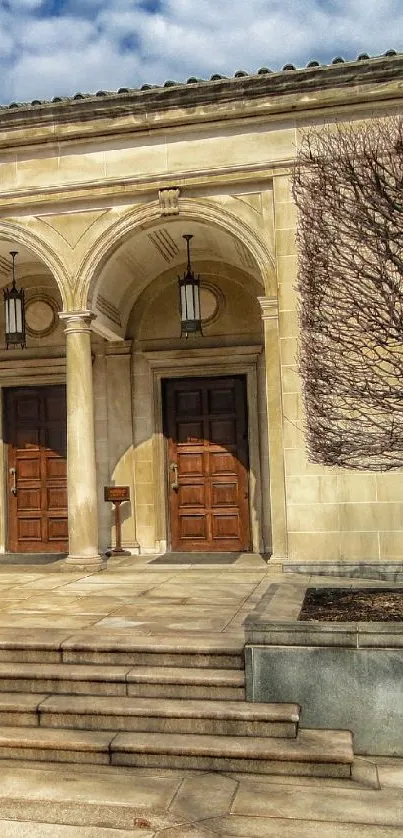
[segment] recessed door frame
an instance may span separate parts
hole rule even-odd
[[[153,455],[155,468],[154,472],[156,528],[156,539],[161,552],[165,552],[170,547],[169,499],[169,479],[163,422],[163,379],[243,375],[246,379],[247,409],[248,417],[249,475],[249,499],[251,542],[253,552],[260,552],[262,548],[262,495],[260,470],[261,466],[258,416],[257,361],[263,347],[255,346],[241,347],[224,347],[209,349],[191,349],[180,351],[152,351],[144,353],[152,370],[153,384],[154,423],[154,448]]]
[[[3,399],[3,428],[7,433],[6,443],[3,438],[6,484],[5,506],[7,510],[7,540],[5,544],[7,552],[21,552],[34,553],[49,552],[62,553],[68,551],[68,535],[51,537],[52,523],[62,520],[68,525],[67,500],[67,479],[65,474],[54,473],[52,463],[57,466],[59,462],[67,463],[66,441],[62,435],[62,440],[64,453],[60,459],[60,451],[56,455],[47,445],[49,428],[58,429],[60,422],[67,426],[67,414],[65,400],[65,383],[40,385],[36,382],[31,384],[6,388],[8,398]],[[23,448],[18,455],[18,443],[13,428],[31,428],[31,424],[26,425],[24,420],[21,426],[17,419],[17,403],[14,398],[17,393],[20,398],[34,396],[39,411],[35,421],[39,423],[39,438],[32,452]],[[26,497],[32,490],[38,496],[39,506],[24,506],[21,511],[18,499],[12,498],[10,486],[11,465],[15,475],[21,474],[18,496]],[[32,520],[39,522],[40,538],[36,536],[19,537],[19,520],[23,521]],[[57,392],[56,397],[61,414],[54,419],[48,419],[46,409],[49,397],[53,399],[55,394],[50,392],[49,387],[53,392],[55,387],[63,393]],[[39,466],[39,472],[34,475],[24,475],[23,463],[30,463],[33,459]],[[53,499],[57,498],[56,506],[49,501],[53,493]],[[65,502],[62,506],[58,505],[61,496]],[[10,432],[12,439],[7,439]]]
[[[4,442],[4,389],[62,384],[66,384],[65,361],[64,351],[57,347],[52,354],[44,350],[23,350],[24,358],[6,356],[8,361],[4,361],[5,353],[2,353],[2,362],[0,362],[0,554],[7,553],[8,537],[8,497],[7,446]]]
[[[165,449],[170,477],[168,487],[170,547],[171,551],[192,552],[251,552],[249,481],[249,448],[247,431],[248,425],[245,375],[163,379],[164,428],[166,439]],[[195,388],[201,395],[199,417],[206,435],[186,442],[177,437],[177,421],[192,422],[188,415],[177,410],[176,396],[179,392],[184,399]],[[216,473],[213,465],[228,449],[224,441],[213,440],[210,422],[216,423],[216,434],[227,424],[222,414],[231,411],[231,427],[235,418],[235,434],[230,443],[229,463],[225,460],[228,467],[224,472],[220,467]],[[203,520],[204,536],[184,537],[181,531],[181,520],[185,519],[200,522],[200,512]],[[179,463],[194,455],[196,450],[201,467],[197,475],[184,473],[182,478]],[[217,393],[231,393],[230,400],[216,412],[211,412],[210,399]],[[193,498],[192,509],[180,502],[182,479],[184,491],[189,488]],[[175,462],[179,476],[178,491],[172,491],[171,462]],[[229,526],[219,533],[215,532],[215,527],[225,520],[230,521]],[[218,499],[216,493],[223,489],[224,506]],[[194,501],[194,490],[199,499]],[[231,494],[235,488],[235,496]]]

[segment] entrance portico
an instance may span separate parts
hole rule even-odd
[[[239,418],[243,416],[234,462],[243,474],[235,505],[230,474],[224,470],[218,480],[215,520],[228,529],[231,515],[241,508],[242,535],[233,550],[271,551],[270,484],[262,465],[262,453],[268,454],[263,335],[258,300],[265,288],[255,256],[222,225],[183,218],[151,223],[145,232],[141,224],[113,245],[109,259],[102,258],[98,281],[90,280],[88,294],[80,297],[92,307],[61,308],[50,273],[47,283],[53,286],[52,306],[58,316],[47,325],[51,295],[27,289],[27,349],[5,353],[0,363],[14,370],[10,385],[23,381],[28,389],[38,382],[46,386],[60,380],[66,387],[67,405],[60,424],[67,425],[68,565],[98,569],[106,566],[102,555],[114,540],[111,510],[102,499],[104,484],[127,484],[131,489],[131,502],[122,508],[123,547],[133,553],[153,554],[175,548],[175,528],[170,481],[167,427],[164,418],[164,381],[181,379],[217,382],[228,380],[243,382],[243,397],[237,396]],[[182,271],[186,256],[182,233],[191,224],[195,239],[194,266],[201,275],[202,335],[186,340],[180,334],[176,276]],[[26,549],[9,538],[15,524],[7,514],[3,521],[3,550],[22,552]],[[188,546],[192,550],[232,549],[228,539],[214,544],[211,538]],[[2,446],[4,470],[12,468],[6,437]],[[65,550],[66,544],[41,543],[41,552]],[[222,456],[235,444],[221,435]],[[232,418],[223,414],[220,425],[229,429]],[[117,272],[124,277],[118,291],[113,279]],[[27,273],[20,265],[20,281],[27,283]],[[32,359],[32,374],[26,370],[26,359]],[[209,427],[217,423],[213,415],[207,420]],[[16,497],[22,488],[17,474]],[[6,400],[4,423],[9,423]],[[212,444],[218,444],[213,431]]]

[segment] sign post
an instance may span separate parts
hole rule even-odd
[[[115,547],[107,552],[113,555],[128,555],[128,551],[126,551],[122,548],[121,539],[121,524],[120,507],[121,503],[126,502],[130,500],[130,488],[127,486],[104,486],[104,501],[113,503],[115,508],[115,528],[116,534],[115,543]]]

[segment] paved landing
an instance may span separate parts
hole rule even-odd
[[[346,780],[281,777],[259,777],[145,769],[49,765],[3,762],[0,791],[0,838],[317,838],[318,834],[326,838],[395,838],[403,834],[403,760],[358,758],[355,767],[355,781]]]
[[[154,565],[155,557],[126,557],[109,561],[107,570],[99,573],[87,573],[61,570],[63,562],[20,566],[16,563],[0,566],[0,629],[52,628],[56,629],[100,631],[129,631],[133,635],[152,635],[202,632],[218,634],[227,633],[242,636],[245,616],[252,610],[275,576],[260,556],[240,555],[231,558],[232,565],[212,564],[200,567],[187,564]]]
[[[374,581],[327,578],[282,572],[279,566],[267,564],[259,555],[239,554],[231,564],[155,564],[156,557],[128,557],[109,559],[107,570],[97,573],[65,571],[63,560],[48,564],[0,565],[0,629],[9,629],[50,628],[70,631],[83,630],[106,633],[128,631],[132,635],[185,635],[196,633],[233,636],[243,640],[245,619],[263,598],[271,585],[282,583],[282,593],[275,608],[275,619],[289,618],[295,609],[296,591],[308,584],[374,587]],[[390,582],[377,582],[376,587],[393,587]]]

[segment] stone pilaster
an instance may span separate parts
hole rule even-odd
[[[280,559],[287,557],[287,539],[284,460],[282,425],[282,406],[281,383],[279,337],[278,301],[276,297],[261,297],[259,301],[262,311],[262,316],[264,327],[266,379],[270,478],[271,517],[272,537],[272,559]]]
[[[132,413],[131,358],[131,341],[122,341],[114,344],[110,343],[106,348],[106,370],[109,468],[110,482],[116,485],[129,485],[131,497],[130,502],[130,515],[126,510],[122,520],[122,544],[123,548],[133,553],[139,554],[139,546],[136,535],[135,495],[134,484],[133,422]]]
[[[91,311],[71,311],[59,313],[60,318],[65,324],[66,346],[67,400],[67,475],[68,497],[69,554],[66,560],[66,565],[99,570],[107,565],[98,552],[98,525],[93,393],[91,346],[91,322],[94,317]]]

